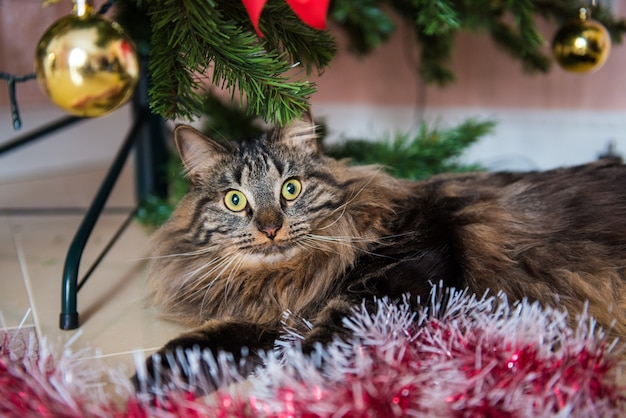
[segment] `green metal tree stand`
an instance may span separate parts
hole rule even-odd
[[[76,329],[80,325],[77,298],[79,291],[136,215],[138,205],[150,195],[167,196],[167,181],[165,171],[167,152],[164,122],[162,118],[150,112],[148,104],[148,91],[149,81],[147,77],[146,60],[142,60],[142,75],[132,100],[133,121],[130,129],[84,217],[69,247],[65,261],[62,280],[61,309],[59,325],[62,330]],[[98,220],[128,158],[133,148],[135,152],[135,168],[137,204],[79,282],[78,278],[82,255],[95,225]],[[0,146],[0,155],[80,122],[88,119],[70,116],[42,127],[28,134],[16,138]]]

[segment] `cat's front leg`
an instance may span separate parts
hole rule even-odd
[[[224,370],[213,370],[211,364],[204,359],[203,352],[215,359],[224,354],[230,358],[229,366],[236,368],[237,373],[243,376],[250,374],[259,363],[259,352],[271,350],[279,334],[278,327],[232,320],[228,321],[209,320],[200,327],[170,341],[156,353],[146,360],[145,369],[139,370],[132,379],[137,390],[142,392],[161,393],[164,387],[172,386],[173,381],[185,385],[193,382],[196,377],[201,377],[201,385],[192,385],[195,391],[211,392],[224,383],[230,383],[221,374]],[[193,353],[201,353],[199,357]],[[199,376],[192,376],[195,372]]]

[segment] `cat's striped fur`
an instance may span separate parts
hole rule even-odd
[[[526,298],[566,308],[574,318],[589,303],[589,312],[604,326],[620,336],[626,336],[626,167],[620,163],[599,163],[545,172],[523,173],[479,173],[437,176],[421,183],[392,178],[377,166],[356,167],[324,156],[319,150],[312,123],[302,121],[241,143],[216,143],[186,125],[176,129],[176,144],[194,187],[182,201],[170,221],[156,233],[149,279],[149,298],[162,309],[163,315],[195,329],[166,345],[161,352],[198,345],[212,350],[225,349],[237,355],[244,345],[253,352],[271,347],[279,332],[282,313],[288,310],[311,321],[315,327],[303,342],[305,349],[345,332],[340,321],[356,303],[379,296],[401,297],[404,293],[425,297],[436,282],[481,293],[503,291],[512,299]],[[244,210],[232,211],[224,202],[230,190],[241,191],[231,203],[247,202]],[[280,190],[302,185],[295,199],[286,199]]]

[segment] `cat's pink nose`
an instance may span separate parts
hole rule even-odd
[[[275,238],[278,231],[282,226],[282,222],[281,224],[275,225],[265,226],[259,227],[259,230],[265,234],[268,238],[273,240]]]

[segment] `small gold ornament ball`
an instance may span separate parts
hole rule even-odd
[[[42,91],[56,104],[71,114],[87,117],[95,117],[104,115],[116,109],[128,101],[134,90],[139,77],[139,65],[135,46],[117,23],[108,21],[95,14],[89,14],[81,16],[71,15],[59,19],[44,33],[37,47],[35,63],[37,78]]]
[[[554,57],[562,68],[568,71],[579,73],[596,71],[604,64],[609,55],[611,47],[611,41],[610,36],[606,28],[601,24],[594,20],[583,20],[581,19],[564,25],[555,36],[552,47]]]

